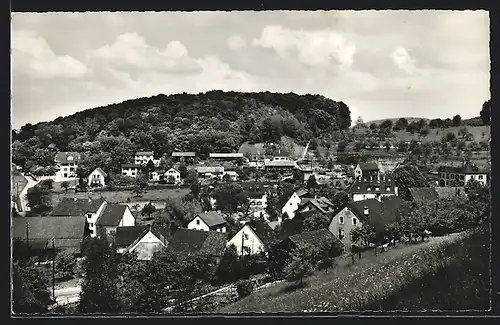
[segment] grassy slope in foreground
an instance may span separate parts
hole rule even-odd
[[[489,309],[489,303],[489,232],[484,230],[438,238],[434,238],[429,242],[407,247],[403,246],[383,254],[373,261],[366,262],[369,258],[364,258],[351,267],[339,266],[327,274],[318,273],[310,278],[308,287],[292,292],[287,292],[285,283],[260,290],[241,300],[221,308],[218,312],[226,313],[241,312],[322,312],[375,310],[398,310]]]

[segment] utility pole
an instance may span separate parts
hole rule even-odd
[[[244,253],[244,238],[245,234],[246,233],[242,232],[242,241],[241,254],[243,257]]]
[[[26,223],[26,243],[28,247],[29,245],[29,225],[27,221]]]
[[[52,290],[54,302],[56,300],[55,293],[55,239],[53,236],[52,241],[52,255],[53,253],[52,262]]]

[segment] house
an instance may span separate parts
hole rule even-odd
[[[109,235],[114,235],[118,227],[126,227],[135,225],[135,218],[132,213],[130,209],[127,205],[115,204],[107,204],[103,212],[96,221],[97,229],[102,229]]]
[[[146,165],[150,160],[153,161],[154,159],[154,152],[152,151],[142,151],[140,152],[136,152],[134,158],[134,163],[137,165]]]
[[[244,142],[240,147],[237,153],[241,153],[245,156],[243,157],[248,157],[248,158],[251,162],[255,162],[261,160],[264,156],[264,152],[263,148],[258,148],[263,146],[258,146],[254,144],[250,144],[249,142]]]
[[[254,217],[259,218],[261,215],[265,217],[267,215],[266,210],[268,201],[266,192],[262,191],[250,191],[246,193],[249,200],[250,210]]]
[[[266,223],[258,221],[252,221],[247,223],[228,241],[227,246],[234,245],[238,255],[254,255],[266,252],[268,245],[276,238],[275,234],[269,225]]]
[[[196,156],[196,152],[173,152],[171,156],[172,156],[172,158],[180,159],[181,158],[195,158]]]
[[[88,187],[105,187],[105,179],[107,175],[102,169],[98,167],[91,172],[88,177]]]
[[[214,166],[199,166],[195,168],[198,174],[198,177],[203,178],[207,178],[220,177],[223,175],[224,171],[224,167]]]
[[[139,164],[134,164],[136,163],[132,164],[122,164],[121,169],[122,175],[135,178],[139,172],[141,167]]]
[[[363,177],[356,179],[348,189],[347,191],[349,198],[353,201],[365,200],[371,198],[380,199],[387,196],[398,196],[398,188],[393,178],[389,176],[384,175],[379,179],[371,179]]]
[[[76,170],[78,166],[78,163],[82,158],[80,154],[76,152],[60,152],[56,154],[55,159],[54,159],[59,169],[59,172],[62,178],[72,178],[76,177]]]
[[[164,178],[167,182],[168,183],[172,183],[177,184],[181,183],[181,176],[180,172],[176,169],[175,168],[171,168],[165,172],[164,177]]]
[[[343,251],[345,245],[331,232],[327,229],[319,229],[319,230],[304,232],[290,236],[283,241],[280,245],[288,256],[294,249],[303,249],[309,247],[317,247],[323,243],[335,244],[342,248]]]
[[[281,214],[285,216],[286,215],[289,219],[293,219],[295,217],[295,213],[299,208],[301,202],[303,198],[307,198],[310,197],[307,190],[299,190],[297,191],[288,191],[279,199],[278,203],[278,207],[281,207]]]
[[[369,163],[359,163],[356,167],[354,171],[356,180],[357,179],[363,177],[363,178],[372,179],[378,179],[380,174],[379,171],[379,167],[377,163],[371,162]]]
[[[196,254],[206,254],[215,258],[218,263],[225,252],[227,241],[227,233],[214,231],[208,231],[180,228],[174,233],[166,249],[173,253],[189,255]]]
[[[54,248],[57,250],[64,250],[70,253],[78,255],[81,254],[81,246],[84,240],[89,234],[85,218],[81,216],[80,217],[70,216],[46,216],[42,217],[12,218],[12,238],[14,244],[21,242],[26,243],[35,251],[45,251],[52,248],[52,238],[54,238]]]
[[[158,172],[154,171],[149,173],[149,180],[153,182],[157,182],[161,180],[161,179],[160,175],[161,176]]]
[[[227,222],[221,215],[214,211],[210,211],[208,212],[202,213],[198,215],[192,220],[189,223],[187,227],[188,229],[192,229],[206,231],[226,232]]]
[[[439,187],[450,186],[465,186],[469,180],[473,179],[479,182],[483,186],[485,186],[487,182],[488,171],[484,169],[479,168],[474,164],[466,164],[462,166],[443,166],[439,167],[438,171],[439,175]]]
[[[399,211],[401,205],[403,201],[401,198],[394,196],[393,197],[385,198],[380,201],[373,198],[359,201],[351,202],[333,217],[328,228],[331,232],[337,236],[348,248],[352,243],[350,232],[357,227],[361,227],[363,223],[367,223],[374,227],[376,231],[384,231],[386,225],[396,220],[402,215],[403,211]]]
[[[150,260],[155,252],[167,247],[168,243],[166,238],[167,230],[165,227],[160,227],[152,225],[134,225],[136,226],[119,227],[116,229],[116,233],[114,237],[114,243],[117,248],[117,253],[123,254],[128,253],[136,253],[139,260]]]
[[[87,199],[80,199],[76,198],[62,198],[54,208],[50,215],[56,217],[70,217],[86,219],[90,233],[90,236],[94,237],[97,235],[96,226],[96,222],[108,204],[104,198],[100,198],[94,199],[90,197]]]
[[[296,162],[287,157],[284,157],[278,156],[273,158],[273,160],[269,160],[265,161],[264,166],[265,169],[268,170],[280,172],[288,172],[292,171],[297,168],[297,166]]]
[[[220,160],[225,160],[229,161],[233,160],[242,159],[244,158],[243,153],[210,153],[208,158]]]
[[[296,213],[301,213],[309,211],[317,211],[327,216],[331,215],[335,210],[335,205],[331,201],[324,197],[318,198],[302,198],[302,199],[299,205],[298,212]]]

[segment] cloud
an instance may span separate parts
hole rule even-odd
[[[416,72],[415,63],[413,59],[411,57],[408,51],[408,50],[403,47],[398,47],[392,52],[391,56],[395,63],[399,68],[400,69],[411,75],[415,73]]]
[[[194,60],[189,57],[187,48],[180,42],[176,40],[172,41],[163,49],[148,45],[145,41],[143,37],[136,33],[126,33],[121,35],[111,44],[89,51],[86,58],[95,65],[101,65],[111,66],[120,69],[140,70],[151,69],[168,73],[199,73],[201,70]]]
[[[31,76],[35,78],[48,79],[61,78],[68,79],[82,78],[88,74],[89,70],[85,64],[68,55],[57,56],[44,38],[39,36],[35,32],[25,31],[14,31],[12,34],[12,55],[13,69],[18,72]]]
[[[287,29],[280,26],[266,26],[262,32],[260,38],[252,40],[252,45],[267,48],[271,48],[275,50],[277,54],[284,58],[297,57],[303,64],[313,66],[324,66],[335,62],[339,65],[349,67],[353,61],[353,56],[356,51],[356,47],[354,43],[349,42],[341,35],[335,31],[326,29],[313,31],[295,30]]]
[[[246,40],[242,37],[239,35],[231,35],[227,40],[227,44],[230,49],[233,50],[239,50],[245,47],[246,47]]]

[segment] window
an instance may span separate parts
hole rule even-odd
[[[367,191],[371,191],[371,187],[367,187]]]
[[[483,175],[479,175],[479,179],[482,180],[483,179]]]
[[[88,218],[90,219],[92,216],[91,214],[88,214],[87,217]]]
[[[387,192],[391,191],[391,188],[390,187],[386,187],[386,191],[389,191]]]
[[[338,229],[338,235],[339,239],[343,239],[344,237],[344,230],[342,229]]]
[[[94,225],[93,223],[89,223],[89,227],[91,228],[95,226]]]
[[[352,219],[352,223],[353,225],[357,225],[357,220],[354,216]]]
[[[339,218],[339,224],[344,224],[344,218],[345,217],[341,216]]]
[[[110,234],[115,234],[116,232],[116,230],[112,229],[114,230],[110,230],[109,233]]]
[[[377,187],[376,186],[375,191],[379,191],[380,189],[381,188]]]
[[[198,218],[196,221],[197,226],[198,225],[200,224],[200,220]]]

